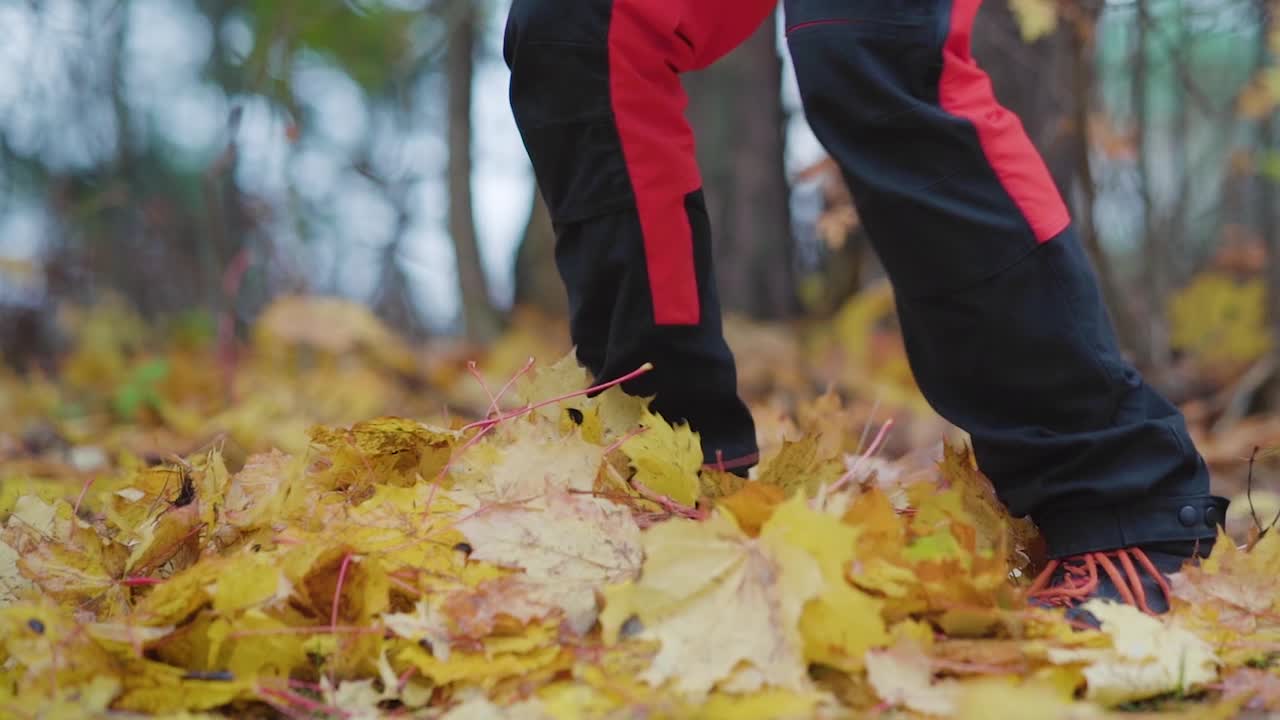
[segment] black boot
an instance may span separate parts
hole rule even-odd
[[[1171,593],[1168,576],[1177,573],[1188,563],[1196,563],[1212,550],[1213,540],[1205,541],[1158,543],[1101,552],[1090,552],[1050,561],[1028,591],[1028,599],[1032,605],[1044,608],[1067,608],[1067,618],[1094,627],[1100,625],[1094,616],[1079,606],[1095,598],[1132,605],[1151,615],[1165,614],[1170,608]]]

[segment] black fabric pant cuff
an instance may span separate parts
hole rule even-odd
[[[1111,506],[1085,509],[1049,510],[1032,516],[1045,540],[1050,558],[1060,558],[1083,553],[1105,551],[1154,543],[1213,539],[1224,522],[1229,502],[1226,498],[1209,495],[1184,497],[1160,497]]]

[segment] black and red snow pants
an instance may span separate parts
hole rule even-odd
[[[1096,283],[1063,199],[1017,117],[997,103],[991,84],[970,53],[970,37],[981,0],[785,0],[786,32],[807,120],[847,179],[864,226],[894,286],[910,364],[924,395],[941,415],[970,434],[979,463],[1015,516],[1032,516],[1055,556],[1167,541],[1212,540],[1225,515],[1226,500],[1210,495],[1207,467],[1191,441],[1182,415],[1123,359]],[[581,361],[602,380],[615,378],[651,361],[656,369],[626,387],[636,394],[656,396],[653,407],[670,421],[687,421],[701,435],[707,462],[746,467],[756,463],[756,428],[738,392],[734,358],[723,337],[711,262],[711,234],[680,74],[708,66],[748,38],[776,7],[776,0],[513,0],[503,51],[511,73],[510,102],[557,233],[556,262],[569,294],[572,336]]]

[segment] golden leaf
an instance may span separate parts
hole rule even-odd
[[[635,480],[651,491],[667,497],[686,506],[691,506],[698,500],[699,486],[698,474],[704,460],[698,436],[685,424],[674,428],[660,416],[645,409],[640,422],[646,431],[626,441],[621,447],[636,470]]]
[[[1011,681],[1005,678],[996,677],[967,681],[960,684],[956,691],[956,711],[954,717],[960,720],[1025,720],[1032,708],[1036,718],[1047,720],[1087,720],[1104,717],[1105,713],[1097,706],[1089,703],[1075,701],[1070,692],[1066,693],[1049,683]]]
[[[1252,363],[1268,352],[1273,344],[1266,316],[1266,287],[1261,278],[1242,282],[1220,273],[1204,272],[1197,276],[1190,285],[1175,295],[1170,302],[1171,342],[1175,348],[1190,353],[1200,362],[1207,365],[1224,364],[1231,366]]]
[[[744,532],[751,536],[757,536],[764,525],[772,515],[776,507],[786,499],[785,493],[781,487],[752,481],[747,483],[735,493],[719,500],[717,507],[729,512]]]
[[[1058,21],[1057,9],[1054,0],[1009,0],[1009,4],[1017,21],[1023,41],[1027,43],[1033,43],[1041,38],[1051,34],[1056,30]]]
[[[825,457],[820,454],[819,437],[810,435],[797,442],[785,442],[782,449],[762,470],[758,478],[760,482],[781,488],[787,496],[802,491],[809,497],[813,497],[821,487],[834,483],[844,475],[845,469],[844,464],[834,456]]]
[[[549,633],[536,636],[532,643],[532,647],[514,648],[504,652],[501,647],[491,648],[492,642],[487,643],[485,652],[451,652],[446,660],[438,658],[419,646],[411,645],[403,647],[396,656],[398,661],[411,664],[426,678],[439,685],[459,683],[490,689],[503,679],[521,676],[555,664],[560,658],[562,651]]]
[[[318,427],[311,430],[311,442],[331,452],[332,463],[327,473],[331,486],[340,487],[372,483],[376,480],[392,484],[407,484],[414,473],[432,479],[445,467],[460,436],[457,432],[433,428],[418,422],[401,418],[388,417],[357,423],[348,429]]]

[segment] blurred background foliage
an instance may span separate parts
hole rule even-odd
[[[59,417],[59,437],[132,422],[130,441],[143,455],[219,428],[255,445],[298,438],[300,421],[349,422],[380,412],[435,413],[448,406],[482,411],[488,399],[466,379],[466,360],[480,357],[483,376],[505,380],[531,354],[552,357],[565,347],[563,293],[552,259],[552,232],[508,110],[501,44],[507,2],[495,0],[0,0],[0,349],[22,391],[3,398],[13,433],[40,434],[12,417]],[[1280,337],[1280,139],[1280,31],[1275,0],[988,0],[974,45],[1003,102],[1019,113],[1074,209],[1127,350],[1156,383],[1183,404],[1199,433],[1254,427],[1221,452],[1237,456],[1255,440],[1280,436],[1268,414],[1280,406],[1276,337]],[[797,399],[834,385],[847,395],[923,410],[896,334],[892,298],[845,186],[805,126],[776,18],[724,62],[686,78],[716,236],[719,279],[747,391],[758,406],[794,411]]]

